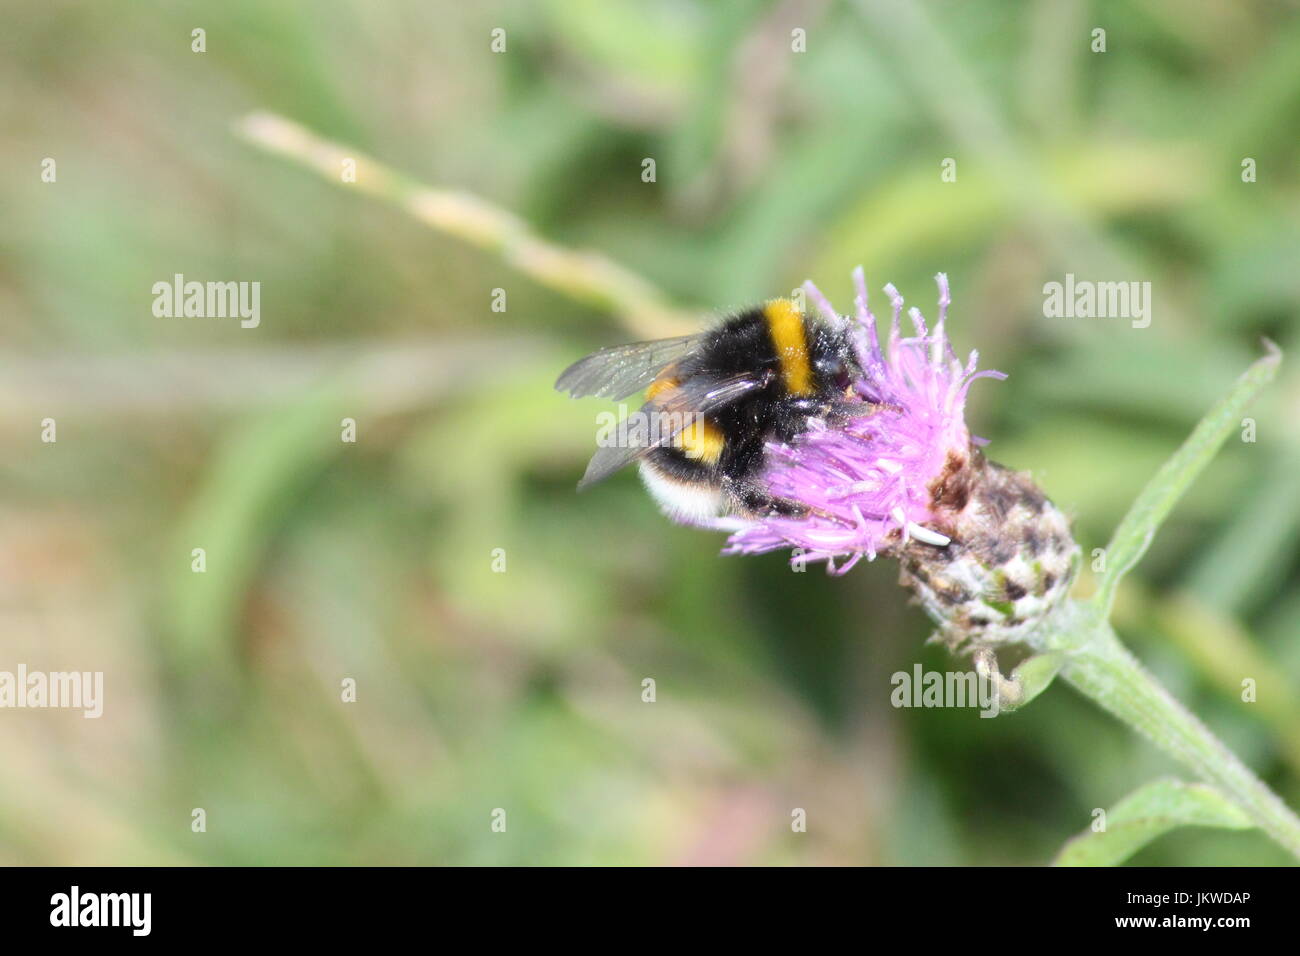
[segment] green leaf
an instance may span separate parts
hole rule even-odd
[[[1268,354],[1251,365],[1225,397],[1219,401],[1199,423],[1181,447],[1161,468],[1139,495],[1119,525],[1106,549],[1106,569],[1095,602],[1104,615],[1108,615],[1119,581],[1142,557],[1158,529],[1179,499],[1216,453],[1231,432],[1240,426],[1243,410],[1274,377],[1281,360],[1281,350],[1265,339]]]
[[[212,675],[232,672],[236,665],[238,616],[260,565],[302,487],[345,447],[339,441],[336,427],[347,407],[343,394],[332,388],[319,388],[290,403],[267,409],[234,426],[217,453],[177,535],[162,580],[168,588],[167,616],[174,636],[171,646],[178,667],[187,675],[204,675],[210,684]],[[191,553],[196,546],[205,549],[207,568],[203,574],[191,571]]]
[[[1055,860],[1053,865],[1070,866],[1110,866],[1119,864],[1160,836],[1180,826],[1203,826],[1237,830],[1250,829],[1253,825],[1247,813],[1214,788],[1203,784],[1187,784],[1171,778],[1147,784],[1119,802],[1105,816],[1105,830],[1096,832],[1088,830],[1067,842]]]
[[[1049,652],[1029,657],[1016,666],[1011,674],[1013,685],[1019,688],[1019,694],[1014,700],[1002,703],[1000,708],[1003,713],[1021,709],[1044,691],[1053,681],[1064,663],[1064,655],[1058,652]]]
[[[1225,523],[1217,538],[1199,550],[1193,566],[1184,578],[1183,589],[1203,602],[1230,613],[1237,613],[1256,606],[1285,589],[1283,582],[1300,543],[1300,495],[1296,495],[1296,476],[1300,471],[1300,440],[1274,442],[1274,452],[1269,463],[1257,469],[1249,488],[1238,499],[1231,520]]]

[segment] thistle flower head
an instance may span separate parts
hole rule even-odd
[[[965,506],[965,481],[972,459],[972,441],[963,417],[969,384],[981,377],[1006,378],[1000,371],[976,371],[977,353],[972,351],[963,365],[947,340],[946,321],[950,297],[946,275],[936,276],[939,292],[937,323],[931,331],[918,308],[909,309],[910,335],[902,330],[903,299],[891,284],[884,287],[893,311],[886,348],[882,348],[875,318],[869,307],[862,268],[854,270],[856,321],[852,336],[862,375],[853,387],[863,400],[862,411],[832,424],[815,421],[791,443],[769,443],[763,481],[772,496],[805,505],[808,513],[796,517],[775,515],[747,522],[729,537],[724,553],[749,554],[794,547],[805,560],[824,560],[832,573],[844,573],[862,558],[891,553],[913,541],[935,547],[949,544],[953,511]],[[844,322],[810,281],[803,286],[811,302],[831,321]]]

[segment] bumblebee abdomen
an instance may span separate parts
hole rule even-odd
[[[650,450],[642,459],[641,476],[662,507],[680,517],[697,520],[728,510],[751,514],[781,507],[758,490],[768,441],[790,441],[806,427],[808,417],[833,399],[840,386],[828,372],[848,354],[847,340],[798,309],[789,299],[779,299],[732,316],[705,336],[696,348],[669,367],[647,388],[647,400],[659,408],[687,407],[679,388],[697,396],[708,396],[715,383],[725,383],[744,376],[756,386],[734,400],[701,414],[691,415],[673,431],[674,439]]]

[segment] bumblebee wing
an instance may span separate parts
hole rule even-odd
[[[590,462],[578,486],[580,490],[600,481],[656,448],[669,443],[697,416],[725,407],[745,395],[766,385],[771,379],[770,373],[748,372],[725,378],[695,378],[665,391],[645,403],[639,411],[622,420],[611,434],[605,437]]]
[[[667,367],[687,353],[701,338],[703,334],[685,336],[614,346],[599,350],[572,364],[560,376],[554,387],[574,397],[592,396],[618,400],[644,389]]]

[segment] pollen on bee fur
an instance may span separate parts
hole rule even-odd
[[[654,380],[647,388],[646,393],[647,399],[652,399],[678,386],[678,381],[670,377],[665,377]]]
[[[721,431],[707,422],[702,416],[695,416],[690,423],[679,433],[678,441],[684,453],[688,458],[708,464],[715,464],[721,457],[725,444],[725,439]]]

